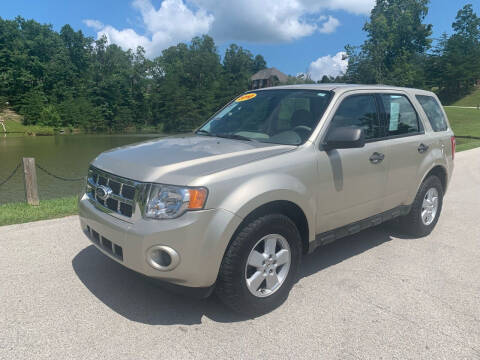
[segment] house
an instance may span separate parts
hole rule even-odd
[[[249,79],[251,80],[250,87],[251,89],[255,89],[273,86],[277,85],[281,83],[286,83],[288,79],[288,76],[281,72],[277,69],[275,67],[261,70],[255,74]]]

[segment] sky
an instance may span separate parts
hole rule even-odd
[[[335,76],[346,70],[346,63],[342,56],[346,44],[359,45],[364,41],[366,36],[362,29],[376,0],[238,0],[234,1],[218,0],[84,0],[80,1],[62,0],[16,0],[0,2],[0,18],[12,19],[19,15],[25,18],[51,24],[57,32],[65,24],[69,24],[76,30],[80,29],[87,35],[96,38],[104,34],[109,40],[125,49],[143,46],[149,58],[160,55],[163,49],[181,42],[187,42],[194,36],[208,34],[214,38],[221,55],[232,42],[249,49],[253,54],[262,54],[270,67],[274,66],[286,74],[295,75],[308,72],[315,81],[325,74]],[[480,16],[480,0],[431,0],[429,13],[425,22],[433,24],[433,38],[439,38],[443,32],[451,33],[451,25],[459,9],[468,3],[473,4],[475,12]]]

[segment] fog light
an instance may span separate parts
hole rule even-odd
[[[169,247],[165,246],[157,245],[147,250],[147,262],[154,268],[161,271],[168,271],[172,270],[177,267],[180,261],[179,255],[176,251]]]
[[[152,257],[152,261],[153,261],[163,267],[168,267],[171,263],[171,256],[166,251],[160,250],[154,250],[151,255]]]

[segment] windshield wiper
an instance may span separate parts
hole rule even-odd
[[[256,142],[257,140],[247,137],[241,135],[233,134],[213,134],[213,136],[230,139],[240,140],[249,141],[254,141]]]
[[[250,141],[257,141],[257,140],[240,135],[234,134],[220,134],[212,133],[208,131],[203,129],[200,129],[196,131],[195,134],[199,134],[203,135],[216,137],[223,138],[239,140]]]
[[[215,136],[215,135],[206,130],[202,129],[200,129],[196,131],[195,134],[203,134],[209,136]]]

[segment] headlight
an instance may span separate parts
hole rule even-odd
[[[207,189],[203,188],[189,188],[157,184],[152,184],[148,198],[145,211],[145,216],[149,218],[162,219],[172,219],[180,216],[189,210],[199,210],[204,208],[207,196]]]

